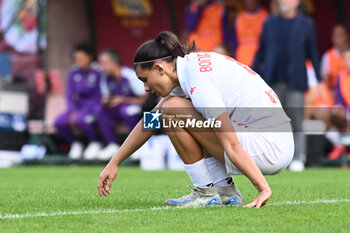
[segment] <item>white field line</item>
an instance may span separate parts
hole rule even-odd
[[[15,214],[0,214],[0,220],[9,219],[31,218],[40,217],[50,217],[54,216],[73,215],[97,214],[119,213],[134,212],[154,211],[159,210],[163,210],[174,209],[173,207],[151,207],[153,208],[135,209],[115,209],[97,210],[75,211],[60,211],[48,213],[37,213]],[[283,202],[269,203],[268,206],[290,205],[311,204],[327,204],[342,203],[346,203],[350,202],[350,199],[334,199],[330,200],[325,200],[303,201],[287,201]],[[176,209],[180,209],[178,208],[175,207]],[[221,206],[224,207],[226,206]]]

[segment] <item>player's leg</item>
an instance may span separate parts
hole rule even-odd
[[[167,133],[175,148],[182,159],[186,170],[195,186],[203,187],[208,185],[208,182],[213,182],[217,189],[225,204],[234,204],[238,205],[243,203],[243,199],[234,184],[231,176],[227,174],[224,162],[224,153],[223,148],[216,137],[213,130],[205,129],[205,130],[193,128],[185,128],[173,127],[171,128],[167,128]],[[180,115],[190,115],[194,118],[204,120],[204,119],[194,108],[191,101],[181,98],[172,98],[163,105],[162,113],[167,116],[168,120],[175,121],[184,120],[176,117]],[[219,160],[209,155],[211,154],[216,154]],[[204,154],[206,158],[202,158]],[[205,152],[210,150],[210,153]],[[172,200],[167,200],[168,202]]]
[[[177,152],[181,158],[184,164],[184,167],[192,182],[195,187],[192,193],[179,198],[166,200],[165,203],[166,205],[175,206],[202,206],[214,204],[222,204],[221,199],[214,186],[213,185],[213,181],[210,174],[205,161],[202,154],[202,149],[196,140],[184,129],[177,128],[175,129],[168,129],[167,133]],[[163,113],[167,114],[170,113],[165,110]]]
[[[260,132],[241,126],[233,125],[237,136],[244,150],[253,160],[257,165],[264,175],[268,175],[277,174],[286,168],[289,164],[293,156],[294,150],[294,143],[290,123],[288,122],[269,129],[264,132]],[[220,188],[220,186],[230,186],[225,180],[229,179],[233,175],[242,174],[234,165],[227,156],[224,156],[224,150],[217,138],[213,130],[201,128],[186,128],[181,130],[185,131],[193,137],[208,153],[215,158],[207,158],[207,166],[214,183],[218,188],[220,195],[230,197],[231,193],[226,190],[228,189],[234,192],[238,193],[237,197],[238,201],[240,196],[233,183],[231,188]],[[171,98],[166,104],[162,112],[166,112],[169,115],[177,116],[182,115],[190,115],[195,119],[204,120],[201,114],[197,112],[190,101],[182,98]],[[169,135],[170,138],[180,130],[175,127]],[[178,136],[176,140],[180,141],[181,146],[186,142],[181,142],[182,139],[186,140],[185,137]],[[189,157],[193,154],[189,152],[183,152],[183,157]]]

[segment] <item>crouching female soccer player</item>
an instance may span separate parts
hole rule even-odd
[[[231,175],[242,174],[248,177],[259,192],[258,197],[246,206],[251,207],[259,207],[265,204],[271,196],[272,192],[263,175],[270,175],[279,173],[287,167],[291,160],[294,152],[294,144],[290,124],[290,119],[286,116],[276,95],[270,87],[252,70],[229,57],[209,52],[202,52],[194,53],[196,47],[194,43],[188,48],[183,47],[176,36],[169,32],[162,32],[153,40],[147,41],[137,50],[134,60],[134,65],[137,76],[144,84],[146,91],[156,93],[164,98],[160,101],[156,108],[161,110],[163,116],[171,116],[173,122],[185,116],[190,116],[197,121],[214,120],[221,123],[221,127],[214,127],[206,129],[190,126],[181,127],[177,125],[167,129],[167,133],[183,162],[186,170],[194,185],[193,192],[188,195],[175,199],[166,200],[164,204],[174,206],[202,206],[216,204],[225,204],[242,205],[244,200],[232,180]],[[154,130],[144,130],[141,120],[99,176],[98,191],[100,196],[110,194],[111,185],[117,174],[119,164],[145,143],[155,132]]]

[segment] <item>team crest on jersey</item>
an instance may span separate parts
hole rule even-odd
[[[82,75],[78,73],[73,76],[74,81],[78,82],[82,80]]]
[[[96,75],[94,74],[89,74],[88,77],[88,83],[90,84],[94,84],[96,81]]]

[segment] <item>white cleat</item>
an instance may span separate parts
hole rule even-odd
[[[219,194],[224,205],[231,205],[240,206],[244,205],[244,202],[243,197],[239,190],[237,189],[235,185],[231,185],[229,186],[216,186],[216,188]]]
[[[90,142],[86,149],[85,150],[83,154],[84,159],[89,160],[93,160],[97,159],[97,157],[99,153],[102,148],[102,147],[101,143],[94,141],[95,142]]]
[[[99,160],[106,161],[110,160],[117,152],[119,150],[120,146],[118,144],[114,143],[109,143],[108,145],[99,152],[97,157]]]
[[[193,192],[185,196],[175,199],[169,199],[164,202],[165,205],[172,206],[193,207],[209,206],[214,205],[222,205],[222,202],[220,196],[216,190],[214,186],[207,188],[194,187],[194,188],[190,186],[187,187],[194,191]]]
[[[69,153],[68,152],[68,157],[73,160],[77,160],[81,159],[81,158],[83,151],[83,144],[80,142],[78,141],[76,141],[72,143],[71,146]]]

